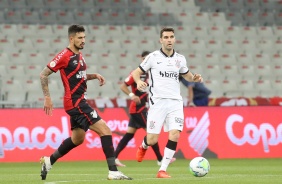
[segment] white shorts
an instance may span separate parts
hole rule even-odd
[[[184,117],[183,106],[183,101],[181,100],[169,99],[154,99],[154,103],[153,106],[150,102],[150,107],[148,111],[147,122],[147,133],[158,134],[160,134],[162,128],[164,125],[164,131],[167,132],[175,129],[181,131],[183,130]]]

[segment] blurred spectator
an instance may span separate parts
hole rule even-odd
[[[204,83],[193,82],[189,82],[187,81],[181,77],[180,80],[184,86],[185,85],[188,89],[188,105],[191,106],[208,106],[208,100],[210,93],[211,95],[211,90],[208,89],[204,84]]]

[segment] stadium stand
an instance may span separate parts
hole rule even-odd
[[[2,107],[33,107],[41,106],[42,100],[42,93],[39,85],[37,92],[31,84],[35,82],[41,70],[54,55],[67,45],[66,31],[69,24],[76,23],[85,25],[87,34],[87,47],[83,50],[86,60],[90,65],[89,69],[105,75],[109,81],[108,85],[97,90],[96,84],[90,84],[88,98],[98,98],[103,96],[111,98],[121,95],[118,89],[118,84],[130,70],[138,65],[141,61],[137,57],[141,50],[154,50],[158,48],[158,32],[162,26],[171,26],[175,27],[177,37],[176,50],[185,55],[191,70],[201,73],[207,79],[205,83],[213,92],[211,97],[234,97],[238,96],[253,97],[260,96],[269,97],[281,95],[281,89],[282,63],[280,54],[282,50],[282,1],[259,0],[151,0],[60,0],[0,0],[0,70],[1,82],[0,90]],[[57,91],[53,92],[57,107],[61,105],[62,87],[56,87]],[[58,86],[61,79],[55,74],[51,81]],[[17,96],[19,89],[21,94]]]

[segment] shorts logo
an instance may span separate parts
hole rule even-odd
[[[97,116],[98,116],[96,111],[95,110],[90,113],[93,118],[97,118]]]
[[[149,127],[150,129],[154,129],[155,127],[155,122],[154,121],[150,121],[149,123]]]

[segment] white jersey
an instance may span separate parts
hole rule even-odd
[[[154,98],[165,98],[182,100],[182,97],[180,93],[180,89],[179,74],[186,74],[189,70],[187,66],[186,60],[184,56],[175,52],[169,58],[161,49],[153,52],[148,55],[142,62],[139,67],[144,73],[148,71],[149,75],[149,95],[151,103]]]

